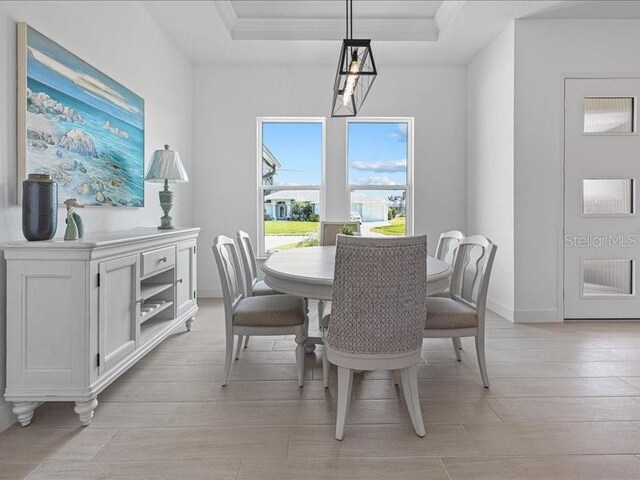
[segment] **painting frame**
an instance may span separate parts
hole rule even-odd
[[[29,115],[33,114],[29,109],[29,34],[36,35],[66,56],[85,70],[97,74],[89,80],[101,80],[107,84],[107,91],[111,90],[108,85],[114,87],[116,95],[121,91],[125,96],[119,104],[115,102],[110,111],[116,112],[121,105],[130,106],[123,100],[130,99],[135,107],[130,111],[121,111],[135,118],[135,124],[128,125],[119,115],[110,115],[109,112],[97,110],[102,115],[100,119],[109,118],[102,128],[107,130],[106,135],[113,135],[112,144],[122,143],[131,138],[136,148],[130,148],[119,145],[121,156],[99,153],[100,142],[96,141],[93,156],[86,159],[89,167],[101,161],[111,166],[114,170],[94,183],[86,181],[81,187],[90,189],[89,195],[95,195],[95,202],[83,201],[82,195],[88,193],[80,189],[73,192],[59,187],[58,205],[62,206],[65,198],[76,198],[87,207],[98,207],[141,208],[145,207],[145,131],[146,123],[144,98],[55,41],[46,36],[25,22],[16,22],[17,32],[17,145],[17,173],[16,204],[22,205],[22,182],[27,179],[29,173],[44,173],[40,171],[34,171],[30,159],[31,148],[34,142],[29,140]],[[59,156],[78,156],[77,150],[61,150],[60,144],[50,144]],[[78,181],[77,177],[84,173],[86,179],[87,169],[81,161],[81,172],[63,172],[66,177]],[[83,111],[78,111],[77,118],[97,123],[90,113],[87,118],[82,118]],[[84,104],[82,100],[69,97],[80,105]],[[96,110],[92,105],[86,104],[87,109]],[[55,67],[63,62],[54,62]],[[128,162],[130,156],[135,162]],[[109,103],[101,98],[103,104]],[[128,187],[129,193],[123,194]],[[112,196],[109,191],[117,193]],[[120,190],[120,197],[116,196]],[[89,91],[92,85],[90,81]],[[76,166],[78,161],[74,160]]]

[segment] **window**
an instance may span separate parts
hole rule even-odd
[[[361,119],[347,121],[347,161],[350,204],[349,208],[351,220],[361,220],[361,235],[370,236],[406,235],[412,234],[412,189],[413,120],[409,118],[384,118],[380,119]]]
[[[284,249],[318,245],[319,222],[323,206],[322,197],[325,133],[325,123],[323,118],[258,118],[258,161],[259,209],[262,213],[258,227],[258,252],[260,256]]]
[[[629,215],[634,213],[634,179],[583,179],[583,213],[587,215]]]
[[[586,97],[584,100],[584,132],[593,134],[614,133],[633,133],[634,129],[634,97]]]

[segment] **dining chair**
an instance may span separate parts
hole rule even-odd
[[[304,299],[291,295],[268,295],[247,297],[244,292],[237,249],[233,239],[222,235],[214,238],[213,251],[221,281],[223,293],[225,316],[226,352],[223,386],[228,384],[232,364],[234,335],[287,335],[294,334],[297,347],[295,353],[296,357],[298,384],[303,387],[305,347],[305,325],[307,321],[307,309]]]
[[[443,261],[451,265],[453,265],[457,248],[460,243],[464,238],[464,234],[462,232],[455,230],[454,230],[441,233],[437,244],[435,258]],[[461,361],[461,356],[460,352],[462,349],[460,338],[452,337],[452,342],[457,361]],[[450,293],[448,288],[446,291],[433,295],[437,297],[441,297],[450,298]]]
[[[336,248],[334,283],[332,301],[332,311],[328,318],[328,331],[324,351],[328,361],[338,367],[338,389],[335,439],[342,440],[351,396],[354,370],[399,370],[405,399],[415,432],[419,436],[425,436],[425,429],[420,408],[417,380],[417,365],[421,359],[422,333],[427,312],[425,291],[427,283],[426,260],[426,236],[394,238],[368,238],[339,235]]]
[[[331,221],[320,221],[320,246],[335,246],[337,235],[340,234],[343,227],[349,227],[353,230],[354,234],[360,235],[360,222],[356,221],[337,222]]]
[[[485,237],[477,235],[463,239],[458,246],[454,261],[450,292],[450,298],[427,297],[427,313],[424,334],[424,338],[448,338],[474,337],[479,368],[484,386],[489,389],[489,380],[487,375],[484,344],[485,340],[485,317],[488,285],[497,246]]]
[[[346,226],[351,228],[355,234],[359,235],[361,231],[360,228],[360,222],[356,221],[341,222],[327,221],[320,221],[320,246],[335,246],[337,235],[341,233],[342,227]],[[323,300],[318,300],[317,307],[318,319],[321,324],[326,306],[326,302]]]
[[[244,272],[244,289],[246,297],[270,295],[276,295],[281,293],[271,288],[262,280],[258,280],[258,274],[256,258],[250,237],[246,232],[239,230],[236,234],[236,239],[238,244]],[[238,338],[235,359],[238,360],[243,341],[243,336],[239,334]],[[249,335],[244,336],[244,348],[247,348],[249,340]]]

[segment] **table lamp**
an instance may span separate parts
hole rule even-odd
[[[161,225],[157,228],[161,230],[174,228],[172,224],[172,218],[169,213],[173,205],[173,193],[169,189],[169,182],[174,183],[185,183],[189,181],[187,174],[183,166],[178,152],[170,149],[169,145],[164,145],[164,149],[155,151],[152,157],[152,161],[145,178],[146,181],[155,182],[164,182],[164,189],[159,192],[160,204],[164,214],[161,218]]]

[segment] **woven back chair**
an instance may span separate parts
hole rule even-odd
[[[416,433],[423,437],[425,433],[418,398],[416,365],[421,360],[422,334],[426,317],[426,297],[427,275],[426,269],[427,247],[426,237],[372,238],[339,235],[337,240],[332,308],[329,318],[325,350],[328,361],[338,366],[338,409],[336,429],[336,438],[342,439],[346,418],[353,370],[389,370],[400,371],[405,398]]]

